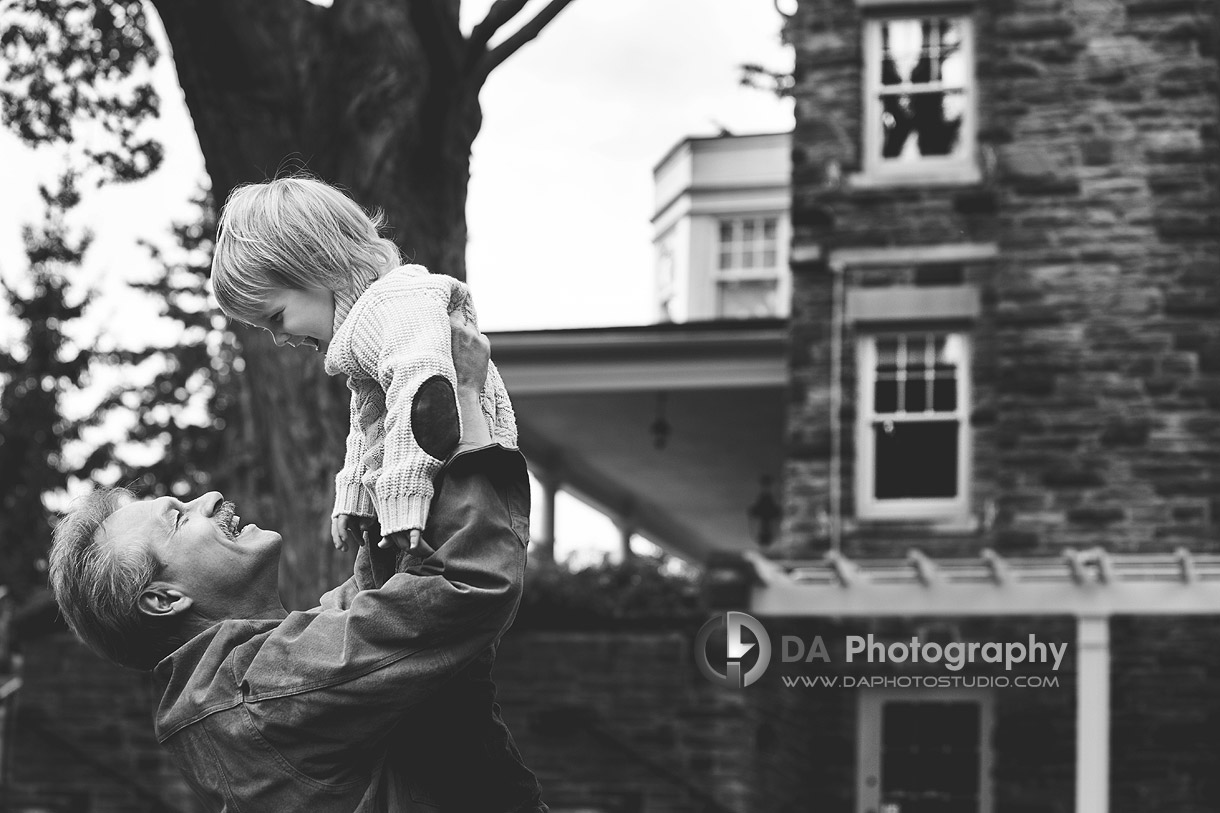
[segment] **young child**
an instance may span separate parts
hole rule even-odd
[[[460,314],[478,329],[468,286],[450,277],[431,274],[421,266],[401,266],[396,245],[379,235],[380,215],[370,217],[340,190],[309,177],[290,177],[234,189],[222,211],[212,267],[214,293],[225,315],[272,332],[278,345],[326,347],[325,369],[329,375],[346,374],[351,393],[350,424],[344,465],[336,478],[336,499],[332,515],[332,542],[342,550],[378,520],[383,538],[380,543],[427,556],[421,535],[433,491],[433,477],[460,440],[461,418],[455,396],[454,368],[450,348],[450,314]],[[481,406],[495,442],[516,448],[518,435],[509,397],[494,364],[490,364]]]
[[[327,374],[346,373],[351,394],[350,425],[344,466],[337,476],[331,540],[342,550],[379,520],[385,548],[394,545],[424,559],[430,552],[420,533],[425,526],[436,473],[459,444],[462,424],[451,345],[452,320],[459,316],[478,330],[469,291],[463,283],[416,266],[401,266],[396,246],[378,235],[381,216],[371,217],[340,191],[316,179],[293,177],[234,189],[221,213],[212,267],[214,293],[227,316],[270,331],[278,345],[307,345],[326,352]],[[496,648],[494,644],[416,712],[408,738],[411,774],[446,797],[454,809],[498,813],[545,812],[537,779],[525,765],[500,715],[491,674]],[[513,411],[499,373],[490,362],[480,404],[494,442],[515,448],[518,439]],[[410,570],[420,559],[399,552],[396,563],[385,564],[391,550],[376,552],[370,544],[357,555],[354,578],[360,589],[376,589],[396,570]]]

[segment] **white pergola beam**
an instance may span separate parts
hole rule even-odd
[[[755,615],[796,616],[854,616],[859,617],[900,615],[923,616],[1043,616],[1047,615],[1106,616],[1120,614],[1159,615],[1197,615],[1220,614],[1220,582],[1174,582],[1152,583],[1113,582],[1105,584],[1050,583],[956,584],[941,582],[931,587],[921,584],[879,585],[860,580],[849,586],[820,586],[793,582],[754,587],[750,612]]]

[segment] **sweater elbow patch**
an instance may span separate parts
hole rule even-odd
[[[460,421],[453,387],[445,377],[437,375],[426,380],[418,389],[413,400],[411,418],[411,430],[419,447],[434,459],[445,460],[455,450],[460,440]]]

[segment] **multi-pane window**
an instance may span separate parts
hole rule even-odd
[[[868,336],[861,339],[859,359],[861,376],[858,477],[858,507],[861,517],[927,517],[960,515],[966,512],[968,450],[967,403],[969,395],[968,343],[964,334],[923,331]]]
[[[719,261],[718,266],[719,270],[740,269],[775,269],[778,261],[778,219],[773,217],[727,219],[719,221]]]
[[[716,292],[716,314],[723,318],[773,317],[783,312],[780,300],[779,223],[776,217],[720,219],[718,226]]]
[[[974,74],[971,20],[966,16],[923,15],[910,17],[871,19],[865,25],[866,76],[865,121],[865,171],[879,176],[972,169],[974,160],[973,79]]]
[[[935,697],[905,693],[890,695],[867,692],[861,699],[862,774],[861,807],[881,813],[988,813],[991,806],[988,741],[991,718],[991,701],[986,695]]]

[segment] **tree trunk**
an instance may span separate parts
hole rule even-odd
[[[465,77],[455,3],[436,0],[363,0],[322,8],[297,0],[160,0],[154,3],[168,34],[177,73],[197,133],[217,205],[236,184],[260,181],[302,165],[324,180],[345,187],[364,207],[382,209],[406,258],[463,280],[465,273],[465,206],[471,146],[481,124],[477,82]],[[329,518],[347,425],[347,392],[342,381],[325,377],[320,355],[274,347],[266,333],[239,329],[250,397],[245,430],[225,434],[226,450],[252,463],[230,495],[259,513],[245,515],[262,526],[280,530],[285,539],[281,588],[289,607],[312,606],[321,593],[347,576],[351,557],[335,554],[329,540]]]

